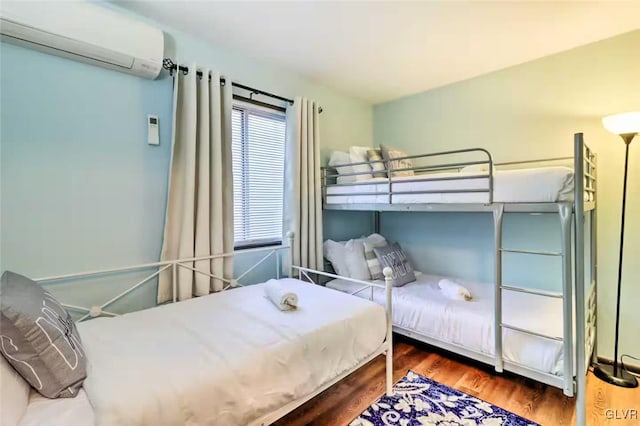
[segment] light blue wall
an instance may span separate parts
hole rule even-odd
[[[35,277],[158,261],[161,246],[170,155],[172,79],[164,72],[160,79],[152,81],[49,55],[3,42],[0,46],[0,203],[0,267]],[[158,25],[165,31],[167,56],[216,68],[234,80],[288,97],[303,95],[318,100],[324,108],[321,124],[322,151],[324,155],[332,149],[353,145],[371,145],[372,107],[367,103],[338,93],[271,64],[222,49],[180,32]],[[126,274],[76,285],[66,284],[54,287],[68,301],[76,303],[104,301],[142,274]],[[129,301],[115,308],[122,311],[154,305],[155,289],[148,284]],[[149,113],[159,116],[161,145],[157,147],[146,145],[146,118]],[[340,238],[351,230],[346,221],[360,222],[352,215],[342,215],[327,227],[329,237]],[[260,280],[275,270],[274,262],[267,262],[246,278],[248,283]],[[244,258],[237,261],[239,270],[252,260]]]
[[[47,55],[3,42],[0,46],[1,70],[1,114],[0,147],[2,151],[1,169],[2,229],[2,267],[34,277],[157,261],[162,237],[170,147],[171,101],[172,85],[169,79],[152,81]],[[146,114],[159,115],[161,144],[157,147],[146,146]]]
[[[491,213],[424,213],[391,212],[381,214],[381,233],[390,240],[399,242],[407,251],[410,259],[415,268],[424,272],[487,282],[494,282],[494,246],[493,219]],[[560,249],[559,224],[557,216],[551,215],[534,216],[526,214],[506,214],[504,222],[504,246],[517,249],[558,251]],[[518,254],[505,254],[503,274],[505,282],[525,286],[557,291],[561,291],[561,263],[559,258],[547,257],[534,257]],[[526,271],[536,270],[535,274]]]
[[[586,142],[598,153],[598,304],[599,354],[612,357],[619,242],[620,214],[624,157],[624,146],[620,138],[605,131],[600,117],[619,112],[639,110],[640,106],[640,30],[623,35],[461,82],[379,105],[374,106],[374,142],[398,146],[413,154],[476,147],[489,149],[497,162],[537,159],[573,155],[573,133],[584,132]],[[492,225],[490,216],[456,214],[444,215],[396,215],[383,219],[383,232],[407,245],[412,259],[420,268],[448,275],[491,281]],[[640,354],[640,312],[636,307],[640,294],[640,264],[637,260],[640,249],[640,224],[636,219],[640,213],[640,149],[633,144],[630,155],[629,183],[621,322],[621,353]],[[559,243],[553,217],[508,216],[506,224],[505,245],[552,250]],[[531,256],[511,255],[522,259],[505,259],[506,280],[515,284],[532,285],[548,288],[558,281],[557,269]]]

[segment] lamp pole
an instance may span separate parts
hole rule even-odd
[[[633,135],[627,139],[623,138],[625,141],[625,156],[624,177],[622,201],[621,226],[620,238],[619,259],[617,291],[616,316],[615,345],[614,366],[614,375],[618,376],[619,372],[618,369],[619,333],[621,290],[623,264],[625,220],[627,187],[628,168],[629,148]]]
[[[638,386],[638,382],[635,376],[629,373],[620,365],[618,360],[619,350],[619,334],[621,297],[624,243],[625,219],[629,152],[630,144],[637,133],[621,133],[620,135],[625,143],[625,160],[621,220],[620,241],[617,292],[616,311],[615,340],[613,366],[605,365],[597,365],[594,369],[594,373],[597,377],[606,382],[621,387],[634,388]]]

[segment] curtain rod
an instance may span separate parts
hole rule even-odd
[[[294,100],[277,95],[241,84],[240,83],[232,82],[232,86],[235,87],[252,92],[252,95],[260,95],[270,97],[277,100],[288,103],[292,105],[294,104]],[[174,71],[178,70],[186,74],[189,72],[188,67],[180,65],[180,66],[175,63],[169,58],[164,58],[163,61],[163,68],[169,71],[172,76]],[[196,71],[196,75],[201,78],[203,75],[201,71]],[[225,78],[221,78],[221,83],[225,85],[226,81]],[[323,110],[322,107],[319,107],[318,111],[322,114]]]

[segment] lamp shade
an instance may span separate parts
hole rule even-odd
[[[610,132],[617,135],[626,134],[631,134],[640,133],[640,111],[636,112],[631,112],[623,113],[607,116],[602,119],[603,126]]]

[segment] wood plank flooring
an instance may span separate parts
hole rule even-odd
[[[511,374],[496,375],[492,368],[398,336],[394,344],[394,382],[398,381],[410,370],[506,409],[543,425],[559,426],[575,424],[575,399],[565,397],[560,389],[548,386]],[[346,425],[384,393],[384,357],[380,356],[365,366],[276,423],[277,426],[327,425],[336,426]],[[605,384],[589,373],[587,387],[588,426],[612,425],[619,426],[640,425],[640,388],[625,389]],[[623,418],[628,409],[636,409],[639,417],[635,419]]]

